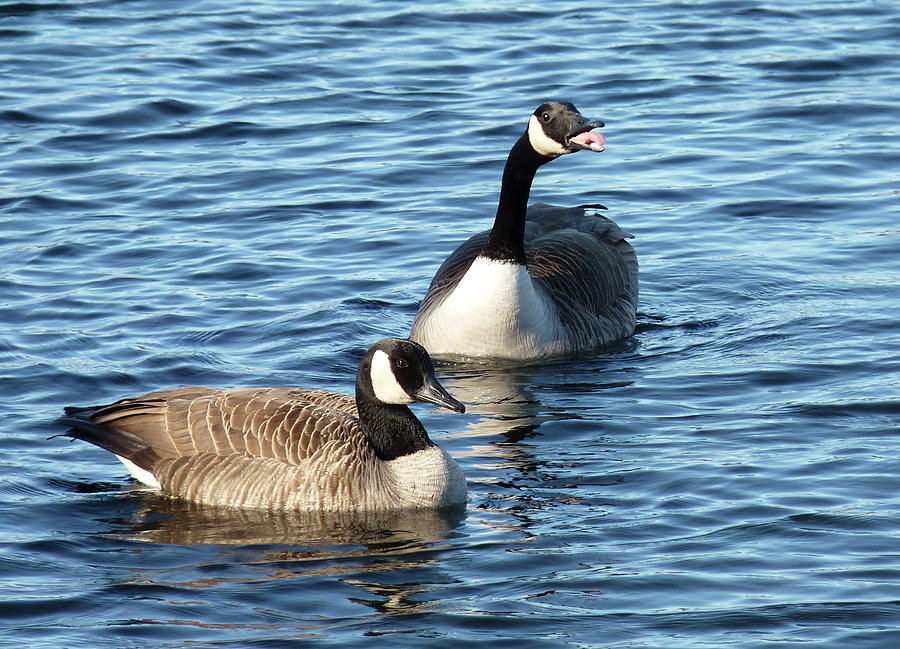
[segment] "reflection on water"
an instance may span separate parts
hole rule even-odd
[[[551,418],[542,408],[532,389],[533,377],[529,368],[489,368],[476,366],[471,368],[463,367],[442,374],[442,381],[455,396],[466,404],[469,422],[465,429],[453,435],[466,439],[467,449],[456,453],[466,459],[469,467],[467,477],[469,484],[480,483],[484,491],[495,492],[497,486],[508,486],[498,481],[504,475],[508,483],[510,476],[521,476],[533,473],[536,461],[528,447],[518,443],[535,435],[542,424]]]
[[[142,505],[128,529],[119,531],[123,536],[136,540],[177,545],[280,545],[321,547],[355,545],[365,546],[367,554],[380,551],[393,554],[443,540],[465,518],[465,510],[461,508],[388,512],[290,512],[210,507],[168,498],[152,492],[142,492]],[[320,552],[310,551],[318,557]]]
[[[471,535],[477,527],[492,541],[507,544],[512,540],[519,542],[531,538],[531,520],[524,512],[527,498],[515,483],[534,475],[540,462],[533,454],[530,447],[519,443],[536,435],[541,425],[553,417],[546,413],[533,391],[534,370],[528,367],[491,367],[474,365],[443,368],[440,380],[454,396],[466,404],[468,424],[464,429],[454,432],[454,438],[465,438],[463,448],[456,448],[453,453],[464,458],[470,491],[470,504],[467,524]]]
[[[632,385],[638,374],[631,358],[632,350],[624,348],[619,355],[599,356],[575,365],[568,363],[551,363],[538,366],[493,368],[474,365],[441,368],[441,382],[467,406],[468,426],[452,436],[466,440],[462,450],[454,449],[454,454],[464,457],[470,489],[470,504],[466,530],[478,526],[509,539],[511,532],[516,542],[530,542],[540,537],[540,522],[561,507],[574,506],[607,510],[611,498],[608,494],[621,484],[620,466],[613,461],[594,461],[598,457],[611,460],[615,453],[605,450],[627,441],[627,437],[612,441],[609,429],[620,413],[608,411],[599,394]],[[568,449],[564,444],[556,454],[541,453],[542,439],[571,434],[579,429],[587,431],[584,437],[578,435],[578,445]],[[586,439],[592,450],[584,452]]]
[[[533,377],[528,368],[501,368],[478,366],[461,366],[441,371],[441,381],[454,396],[466,405],[470,422],[464,431],[458,431],[455,435],[467,438],[483,438],[489,444],[472,446],[464,455],[494,455],[497,450],[498,436],[510,442],[518,441],[534,433],[548,417],[541,414],[541,405],[532,391]]]
[[[465,508],[377,513],[286,512],[218,508],[170,499],[151,492],[141,492],[141,505],[125,525],[120,518],[114,534],[126,540],[182,547],[178,559],[168,566],[137,567],[130,582],[145,587],[174,587],[191,590],[238,587],[242,584],[303,580],[293,586],[301,593],[310,579],[337,578],[356,591],[363,590],[369,595],[349,597],[349,602],[365,605],[382,614],[421,612],[431,607],[435,598],[429,594],[432,586],[396,578],[398,574],[420,575],[442,570],[441,554],[453,546],[449,541],[466,516]],[[232,566],[228,571],[219,570],[216,578],[209,577],[210,546],[221,546],[216,563]]]
[[[380,583],[376,581],[355,579],[346,579],[344,583],[367,590],[372,594],[373,598],[350,598],[352,602],[365,605],[382,614],[399,614],[422,613],[434,607],[435,602],[428,599],[428,595],[431,589],[428,585],[417,583]]]

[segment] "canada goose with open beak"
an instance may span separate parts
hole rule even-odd
[[[638,262],[628,237],[614,222],[596,213],[596,206],[568,208],[539,204],[526,208],[534,176],[540,166],[560,156],[584,150],[602,152],[606,139],[592,129],[604,126],[603,121],[586,119],[571,103],[547,102],[538,107],[530,118],[527,129],[511,149],[503,174],[498,207],[492,229],[475,235],[458,247],[442,264],[433,279],[412,324],[410,338],[426,346],[434,357],[450,358],[493,358],[525,361],[577,354],[633,334],[638,296]]]

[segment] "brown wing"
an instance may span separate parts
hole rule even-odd
[[[221,390],[195,387],[158,391],[91,411],[69,410],[72,437],[83,439],[118,454],[153,474],[163,490],[172,495],[214,505],[284,509],[358,509],[378,506],[379,461],[360,429],[352,397],[316,390],[276,388]]]
[[[291,392],[298,398],[330,408],[336,409],[346,413],[355,418],[359,418],[355,400],[353,396],[316,389],[296,389]]]
[[[319,452],[323,446],[336,440],[348,443],[355,438],[362,438],[352,397],[323,391],[288,388],[249,388],[229,390],[191,387],[153,392],[136,398],[123,400],[99,409],[89,416],[98,429],[109,431],[109,436],[114,436],[116,431],[123,431],[133,438],[139,439],[160,458],[192,456],[206,454],[221,456],[234,454],[275,459],[294,465]]]

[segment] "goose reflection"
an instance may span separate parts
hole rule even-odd
[[[372,513],[285,512],[211,507],[163,497],[151,492],[140,494],[142,505],[127,525],[117,530],[117,535],[134,541],[182,546],[197,546],[200,553],[196,566],[180,564],[175,568],[148,569],[133,577],[137,583],[204,589],[225,583],[254,583],[317,578],[336,578],[355,588],[367,591],[365,596],[348,598],[353,602],[368,606],[377,612],[388,614],[418,612],[431,607],[436,599],[432,593],[435,571],[442,571],[441,555],[450,548],[466,515],[464,507],[441,510],[418,510]],[[210,546],[220,546],[217,559],[231,564],[241,564],[250,569],[237,576],[232,573],[196,578],[194,568],[210,564]],[[418,577],[428,575],[428,580],[397,581],[397,573]],[[437,577],[438,583],[445,583],[449,577]]]
[[[368,606],[379,613],[391,615],[400,614],[420,613],[430,610],[438,602],[428,599],[428,594],[431,589],[428,584],[418,583],[381,583],[369,580],[353,579],[346,579],[345,583],[367,590],[373,597],[353,597],[350,601]]]
[[[122,536],[135,540],[175,545],[269,546],[318,547],[357,545],[373,550],[382,549],[395,552],[405,547],[420,547],[445,540],[450,532],[460,525],[465,516],[465,510],[462,506],[437,510],[406,510],[373,512],[277,511],[206,506],[145,491],[141,493],[141,505],[128,528],[120,531]]]
[[[588,482],[605,484],[610,478],[574,475],[570,464],[579,460],[571,456],[563,463],[557,453],[545,454],[540,449],[554,449],[553,435],[574,425],[595,430],[595,441],[602,443],[607,416],[597,395],[599,391],[631,385],[634,370],[603,357],[575,362],[566,361],[519,367],[452,366],[440,368],[441,382],[466,403],[469,423],[466,429],[452,433],[453,439],[464,438],[469,446],[453,448],[454,455],[462,461],[469,485],[470,503],[467,524],[488,527],[509,540],[509,533],[526,540],[540,534],[534,526],[535,514],[538,510],[583,502],[584,497],[593,498],[592,489],[582,489]],[[533,439],[546,436],[546,440]]]
[[[542,424],[559,416],[554,413],[548,413],[534,393],[535,369],[531,367],[489,367],[474,365],[445,368],[440,372],[442,383],[457,394],[466,403],[469,423],[464,430],[454,432],[452,437],[465,439],[468,447],[453,449],[454,454],[463,463],[470,491],[469,523],[491,529],[505,542],[531,537],[529,516],[520,515],[528,497],[520,485],[533,482],[541,477],[541,461],[534,455],[530,445],[520,443],[537,435]]]
[[[476,417],[469,417],[470,422],[464,431],[454,433],[454,437],[463,437],[473,440],[482,438],[493,446],[497,441],[497,435],[507,442],[517,442],[532,435],[542,423],[551,417],[541,414],[542,407],[532,388],[535,379],[534,372],[527,367],[515,366],[510,367],[474,365],[470,366],[461,365],[441,369],[441,381],[459,392],[459,398],[467,405],[467,413]],[[486,451],[490,451],[489,447],[479,446],[474,448],[470,454],[480,455]]]

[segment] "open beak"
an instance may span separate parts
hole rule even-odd
[[[465,413],[465,406],[450,395],[437,380],[432,372],[426,374],[424,384],[412,395],[419,401],[430,403],[440,406],[459,413]]]
[[[593,132],[593,128],[601,128],[606,124],[601,120],[589,120],[579,115],[573,121],[569,132],[566,138],[567,144],[572,152],[580,150],[588,150],[596,152],[601,152],[605,149],[606,139],[602,134]]]

